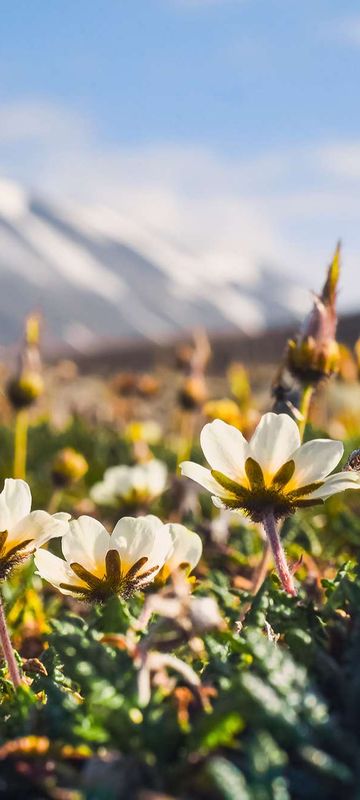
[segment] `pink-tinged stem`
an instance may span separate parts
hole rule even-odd
[[[15,688],[19,687],[21,683],[21,679],[17,663],[7,628],[6,620],[2,600],[0,596],[0,639],[1,645],[5,659],[6,660],[10,676]]]
[[[277,572],[284,590],[289,594],[294,596],[297,594],[292,576],[287,563],[284,551],[277,528],[275,519],[273,513],[269,513],[263,516],[262,523],[270,545],[272,552]]]

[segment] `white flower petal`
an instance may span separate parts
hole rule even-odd
[[[305,498],[308,499],[326,499],[334,494],[341,492],[347,489],[360,489],[360,481],[358,476],[350,471],[343,471],[332,475],[325,479],[324,484]]]
[[[107,469],[104,474],[103,482],[108,486],[112,488],[115,493],[120,494],[127,493],[131,490],[132,486],[131,473],[133,468],[126,465],[118,465]]]
[[[339,462],[343,454],[343,444],[339,441],[320,439],[310,441],[303,445],[290,456],[295,461],[295,472],[291,483],[295,483],[299,487],[321,480],[331,473]]]
[[[31,540],[29,547],[30,550],[37,548],[53,538],[65,535],[69,529],[68,521],[49,514],[45,511],[40,510],[31,512],[17,523],[18,524],[9,531],[6,543],[7,548],[15,545],[24,541]]]
[[[211,498],[214,506],[219,509],[224,510],[228,510],[228,508],[226,505],[226,503],[217,496],[213,495]]]
[[[58,512],[52,515],[54,519],[57,519],[66,522],[70,521],[71,517],[71,514],[64,512]]]
[[[213,477],[208,469],[194,462],[187,461],[180,464],[181,474],[195,481],[209,491],[224,496],[231,496]]]
[[[104,481],[102,481],[97,483],[92,486],[89,493],[92,500],[98,505],[109,505],[107,506],[117,505],[116,495],[114,489],[112,485],[108,484]]]
[[[182,564],[188,564],[192,570],[197,564],[201,557],[203,548],[201,539],[199,535],[180,524],[175,524],[171,523],[165,526],[169,531],[172,542],[172,546],[166,558],[166,565],[171,573]]]
[[[267,412],[261,419],[250,441],[250,455],[260,464],[266,476],[272,477],[282,465],[286,463],[301,444],[299,431],[296,423],[288,414],[276,414],[272,412]]]
[[[245,473],[245,461],[249,453],[249,447],[247,442],[241,432],[236,428],[218,419],[205,425],[201,432],[200,439],[201,446],[206,459],[212,468],[221,472],[231,478],[237,480],[241,480]]]
[[[78,578],[72,570],[67,562],[60,558],[45,550],[38,550],[34,557],[35,564],[39,575],[61,591],[63,594],[72,595],[71,591],[60,587],[60,583],[70,583],[71,585],[83,587],[87,585]]]
[[[155,496],[162,493],[165,487],[167,476],[167,469],[165,464],[159,460],[154,459],[144,464],[133,467],[132,470],[131,479],[133,487],[139,491],[143,491],[147,493],[151,496]]]
[[[62,550],[66,561],[70,564],[74,562],[78,563],[93,574],[102,577],[105,572],[105,557],[110,547],[110,535],[99,521],[89,516],[83,515],[77,520],[72,520],[69,524],[69,532],[62,538]]]
[[[6,530],[10,531],[21,519],[29,514],[31,507],[31,493],[28,485],[24,480],[10,479],[5,479],[4,487],[0,495],[0,531]]]
[[[145,572],[153,567],[157,566],[156,574],[161,568],[171,547],[172,542],[168,528],[156,516],[149,515],[137,518],[129,517],[123,517],[116,525],[112,534],[110,547],[118,550],[124,568],[128,569],[141,558],[146,557],[147,561],[140,572]]]
[[[145,464],[140,464],[133,466],[122,465],[109,468],[105,473],[102,481],[94,485],[90,491],[90,495],[94,502],[100,505],[116,505],[119,498],[127,498],[137,494],[145,497],[151,499],[162,493],[165,487],[167,478],[167,468],[165,464],[157,459],[153,459]]]

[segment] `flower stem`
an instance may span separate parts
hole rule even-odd
[[[52,494],[49,501],[48,505],[47,510],[49,514],[53,514],[56,513],[59,507],[62,497],[63,493],[61,489],[55,489]]]
[[[14,450],[14,461],[13,472],[14,478],[24,479],[26,474],[27,443],[28,423],[28,413],[26,409],[24,409],[17,412],[15,423]]]
[[[302,442],[304,434],[309,415],[311,401],[314,390],[314,388],[310,383],[304,387],[302,394],[300,405],[300,409],[301,417],[298,424],[301,440]]]
[[[0,597],[0,640],[4,655],[8,668],[10,676],[15,688],[19,687],[21,683],[21,679],[17,663],[14,652],[8,632],[4,610],[1,595]]]
[[[255,572],[252,582],[250,592],[251,590],[251,594],[256,595],[264,582],[266,577],[269,564],[269,560],[271,551],[269,540],[267,539],[265,543],[261,560]]]
[[[277,572],[284,590],[295,597],[296,591],[294,584],[293,578],[289,569],[278,531],[273,513],[269,513],[264,515],[262,522],[266,534],[271,548]]]
[[[180,425],[180,433],[177,456],[177,468],[181,462],[190,458],[193,441],[196,417],[195,412],[191,412],[183,411],[182,413]]]

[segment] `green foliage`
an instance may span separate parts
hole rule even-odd
[[[360,787],[358,770],[360,695],[360,578],[352,563],[342,566],[333,580],[324,580],[325,596],[321,605],[311,600],[304,589],[298,600],[286,596],[270,579],[254,601],[239,632],[231,622],[226,630],[209,633],[204,637],[204,652],[200,657],[182,646],[176,651],[201,674],[203,686],[217,691],[205,712],[194,695],[188,725],[180,725],[173,695],[161,687],[153,691],[149,706],[139,708],[137,674],[133,659],[126,649],[102,641],[105,629],[124,633],[139,601],[129,611],[117,600],[83,618],[65,611],[53,622],[48,647],[40,658],[48,673],[35,676],[31,690],[25,687],[15,694],[3,676],[0,731],[2,741],[23,735],[48,736],[54,747],[87,745],[94,755],[103,748],[122,757],[114,771],[135,770],[139,787],[156,788],[182,800],[189,798],[272,800],[295,798],[299,800],[357,798]],[[218,580],[208,579],[208,589],[219,598],[229,620],[234,619],[237,596],[225,576]],[[72,786],[82,786],[87,768],[75,760],[69,767]],[[63,761],[59,756],[58,777],[61,783]],[[177,685],[184,686],[184,679],[177,677]]]
[[[161,628],[159,615],[153,612],[147,630],[138,632],[135,625],[143,609],[144,598],[137,594],[127,603],[114,597],[97,608],[60,596],[39,580],[31,560],[5,584],[3,593],[15,643],[24,659],[36,657],[41,661],[25,672],[28,681],[16,692],[10,683],[4,665],[0,663],[0,799],[24,796],[38,800],[66,797],[72,800],[154,800],[162,795],[177,800],[317,800],[359,799],[360,795],[360,576],[358,567],[360,536],[360,494],[332,498],[323,508],[301,512],[288,518],[281,532],[290,563],[305,559],[296,572],[301,590],[296,598],[284,594],[274,573],[268,577],[254,598],[246,589],[262,554],[263,541],[253,526],[245,526],[239,517],[231,519],[230,541],[217,543],[211,535],[216,512],[208,494],[200,494],[199,502],[183,508],[181,520],[203,536],[204,554],[193,590],[194,597],[215,599],[225,624],[210,631],[184,632],[177,614]],[[29,429],[29,475],[35,507],[46,507],[52,492],[50,473],[52,458],[63,447],[72,446],[86,457],[90,470],[81,482],[63,496],[62,509],[72,511],[78,502],[88,502],[88,489],[112,464],[131,463],[134,455],[129,444],[114,430],[75,418],[64,432],[55,432],[46,421]],[[178,673],[175,660],[152,676],[149,703],[141,699],[139,675],[142,649],[148,635],[156,637],[156,651],[177,658],[193,673]],[[177,513],[175,476],[168,490],[152,508],[165,519]],[[1,476],[9,475],[12,453],[12,435],[6,427],[0,428]],[[176,455],[165,440],[153,449],[175,472]],[[252,463],[248,471],[254,484],[261,479]],[[290,475],[288,468],[276,477],[280,484]],[[189,675],[194,674],[201,680],[201,687],[192,685]],[[195,441],[193,455],[199,461],[202,456]],[[59,552],[59,542],[51,542],[51,550]]]

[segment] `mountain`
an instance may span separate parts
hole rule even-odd
[[[35,308],[42,309],[52,341],[64,341],[80,350],[86,350],[97,339],[125,339],[144,338],[158,342],[200,325],[219,332],[238,330],[249,333],[287,323],[299,314],[299,295],[297,286],[272,267],[250,264],[231,279],[221,277],[222,264],[214,272],[206,262],[149,232],[108,208],[84,209],[67,204],[56,204],[34,195],[7,181],[2,181],[0,187],[0,339],[4,345],[19,338],[24,315]]]

